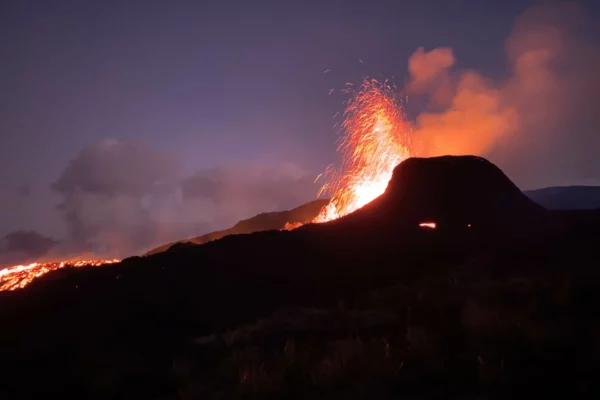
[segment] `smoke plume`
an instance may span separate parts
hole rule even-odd
[[[125,142],[107,140],[86,147],[73,159],[52,186],[62,199],[59,208],[68,229],[68,252],[75,254],[89,250],[97,257],[121,257],[143,252],[156,245],[226,227],[260,212],[292,208],[314,197],[316,191],[311,174],[291,164],[273,166],[253,165],[226,165],[215,168],[188,173],[176,154],[154,148],[143,142]]]
[[[0,266],[16,263],[33,262],[46,255],[56,248],[59,243],[53,239],[34,231],[30,231],[20,230],[9,233],[0,240]]]
[[[522,188],[526,188],[600,181],[600,161],[596,158],[600,147],[600,114],[597,109],[600,93],[600,47],[587,39],[588,28],[593,29],[582,10],[574,3],[535,6],[517,18],[511,33],[506,42],[506,52],[511,76],[503,82],[492,82],[475,71],[459,71],[454,68],[454,58],[451,48],[439,48],[426,52],[419,48],[411,57],[409,63],[410,79],[405,89],[408,94],[426,94],[430,100],[427,108],[417,117],[415,131],[418,153],[425,156],[445,154],[478,154],[489,158],[496,163]]]

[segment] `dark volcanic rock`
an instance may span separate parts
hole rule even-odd
[[[521,192],[499,168],[483,158],[471,156],[445,156],[433,158],[412,158],[399,165],[395,170],[386,194],[401,213],[406,210],[408,219],[438,221],[440,225],[448,223],[459,223],[489,224],[505,223],[509,220],[518,220],[543,213],[544,209],[527,198]]]

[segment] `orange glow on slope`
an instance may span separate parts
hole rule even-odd
[[[435,222],[424,222],[419,224],[419,227],[433,229],[435,229],[437,226]]]
[[[121,260],[113,259],[111,260],[74,261],[66,261],[54,263],[34,263],[27,265],[19,265],[10,267],[0,270],[0,291],[10,291],[24,287],[35,279],[51,271],[60,269],[68,266],[73,267],[77,267],[98,266],[120,262]]]
[[[322,209],[313,222],[326,222],[346,215],[364,206],[382,194],[385,190],[395,167],[409,156],[409,141],[410,125],[405,120],[400,107],[393,95],[393,88],[385,82],[381,83],[375,79],[365,80],[354,96],[350,99],[345,110],[345,118],[342,126],[345,132],[338,148],[343,157],[341,168],[337,171],[328,170],[325,174],[329,178],[319,191],[319,195],[326,194],[331,197],[330,203]]]

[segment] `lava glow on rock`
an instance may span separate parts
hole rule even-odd
[[[34,263],[27,265],[19,265],[10,267],[0,270],[0,291],[10,291],[24,287],[35,279],[49,272],[66,267],[91,267],[120,262],[120,260],[114,259],[110,260],[95,260],[67,261],[51,263]]]

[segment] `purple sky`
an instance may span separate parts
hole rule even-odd
[[[336,134],[332,127],[334,113],[344,110],[340,93],[328,96],[329,90],[342,88],[345,82],[358,83],[364,75],[391,77],[402,87],[407,73],[407,61],[416,48],[452,47],[458,68],[472,68],[488,78],[502,80],[508,75],[504,43],[516,17],[534,2],[527,1],[441,0],[200,1],[166,0],[76,1],[6,0],[0,7],[0,237],[17,230],[34,231],[75,248],[111,252],[113,232],[104,233],[99,221],[113,221],[125,235],[134,236],[143,231],[147,236],[118,251],[132,251],[169,239],[219,228],[269,207],[290,208],[312,197],[317,189],[304,177],[313,177],[335,160]],[[211,184],[194,189],[219,192],[209,199],[166,206],[161,201],[170,196],[186,197],[180,189],[189,177],[207,176]],[[158,169],[155,179],[165,181],[158,189],[153,181],[136,186],[132,182],[153,168]],[[600,6],[593,0],[580,2],[590,17],[597,20]],[[149,229],[165,230],[165,234],[147,235]],[[234,189],[240,181],[246,182],[245,191]],[[122,190],[125,184],[138,187],[137,191]],[[159,223],[147,214],[161,214]],[[214,204],[216,198],[230,205]],[[111,151],[115,159],[102,155]],[[250,205],[240,206],[245,197]]]

